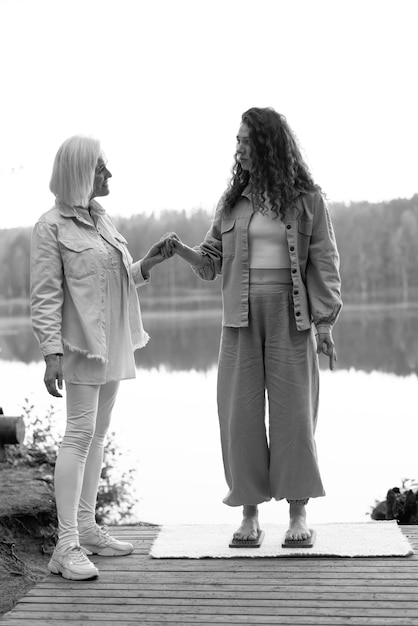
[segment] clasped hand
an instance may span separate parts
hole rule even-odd
[[[170,232],[161,237],[160,241],[152,245],[144,258],[147,264],[151,267],[173,256],[178,249],[179,245],[181,242],[180,238],[175,234],[177,233]]]
[[[175,254],[178,250],[182,242],[181,241],[177,234],[173,232],[169,232],[164,235],[160,240],[161,248],[161,253],[164,258],[169,258]]]
[[[149,274],[149,271],[156,265],[161,263],[172,256],[175,251],[175,244],[181,240],[174,233],[168,233],[162,237],[159,242],[153,244],[145,256],[142,260],[142,269],[144,276]]]

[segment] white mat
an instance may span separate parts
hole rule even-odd
[[[261,526],[265,533],[265,538],[260,548],[229,548],[229,544],[236,527],[231,525],[169,525],[163,526],[151,549],[150,554],[153,558],[188,558],[192,559],[205,558],[267,557],[311,556],[370,557],[407,556],[413,554],[413,549],[395,521],[374,521],[361,523],[332,523],[311,525],[316,529],[316,541],[313,548],[282,548],[281,543],[287,527],[273,524],[265,524]]]

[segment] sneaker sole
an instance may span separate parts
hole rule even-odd
[[[97,578],[100,572],[96,569],[96,573],[92,573],[88,575],[82,574],[77,574],[66,569],[67,568],[62,568],[55,563],[50,562],[47,567],[51,573],[56,575],[60,575],[64,578],[70,580],[88,580],[93,578]]]
[[[82,547],[90,552],[95,555],[100,556],[126,556],[132,553],[134,548],[133,547],[125,550],[117,550],[110,547],[103,548],[98,550],[97,547],[92,546],[82,545]]]

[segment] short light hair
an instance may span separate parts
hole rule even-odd
[[[69,206],[78,206],[87,207],[93,190],[95,170],[99,158],[102,154],[100,142],[91,136],[76,135],[67,139],[59,148],[55,158],[50,184],[50,189],[59,201]]]

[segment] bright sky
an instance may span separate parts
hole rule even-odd
[[[200,207],[212,211],[229,178],[241,113],[253,106],[271,106],[285,115],[298,137],[316,179],[332,201],[381,200],[412,196],[417,190],[418,103],[416,26],[418,22],[418,1],[411,0],[0,0],[0,56],[2,60],[0,114],[0,228],[30,225],[54,203],[48,187],[54,156],[63,139],[79,132],[100,138],[112,174],[111,194],[103,203],[110,214],[127,216],[170,209],[189,211]]]

